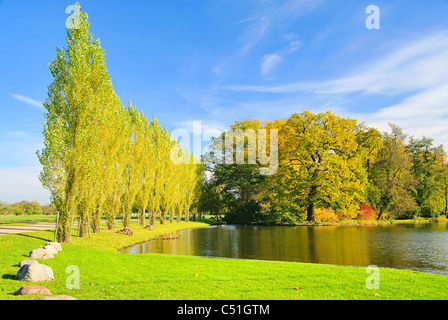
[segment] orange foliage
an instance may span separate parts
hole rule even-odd
[[[336,213],[333,209],[329,208],[316,208],[315,210],[314,217],[315,215],[315,220],[321,222],[335,222],[339,221],[339,219]]]
[[[357,219],[362,220],[376,220],[378,217],[378,213],[369,205],[365,203],[361,203],[359,206],[359,210],[360,212],[358,214]]]

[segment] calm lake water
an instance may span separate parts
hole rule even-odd
[[[277,226],[260,226],[226,225],[186,230],[182,231],[178,239],[168,240],[153,240],[130,247],[125,252],[133,254],[148,253],[157,253],[245,259],[274,260],[357,266],[378,265],[376,266],[415,270],[448,275],[448,228],[447,223],[425,223],[423,224],[401,224],[378,226],[320,226],[316,227],[297,226],[293,227]]]

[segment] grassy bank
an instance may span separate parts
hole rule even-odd
[[[324,222],[318,221],[308,222],[297,224],[299,226],[352,226],[375,225],[400,224],[413,224],[420,223],[443,222],[448,222],[448,219],[443,216],[436,218],[426,218],[408,219],[394,220],[396,219],[384,220],[345,220],[330,222]]]
[[[448,277],[410,271],[380,268],[380,290],[370,290],[366,288],[366,280],[368,276],[364,267],[348,267],[302,263],[269,261],[224,259],[154,254],[134,255],[119,253],[118,249],[133,243],[183,228],[205,227],[207,223],[197,222],[157,225],[150,231],[134,226],[135,235],[131,237],[104,230],[101,234],[92,234],[91,238],[72,238],[72,243],[63,245],[63,251],[57,254],[54,259],[39,261],[53,268],[55,280],[37,283],[47,287],[53,295],[66,294],[79,299],[255,299],[448,299]],[[32,249],[43,246],[45,242],[53,240],[53,231],[41,231],[23,234],[0,236],[0,299],[32,299],[25,296],[13,296],[12,293],[27,283],[17,282],[14,278],[19,268],[15,265],[20,261],[27,259],[28,253]],[[80,273],[80,289],[66,289],[66,280],[69,274],[64,271],[71,265],[78,265]]]
[[[3,225],[14,225],[27,224],[50,223],[55,223],[56,221],[56,216],[54,215],[0,215],[0,226]]]

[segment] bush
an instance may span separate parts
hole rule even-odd
[[[446,216],[442,215],[441,215],[437,217],[434,217],[430,218],[430,221],[433,222],[447,222],[448,220]]]
[[[315,220],[321,222],[338,222],[339,220],[339,218],[334,210],[330,208],[316,208],[315,210],[314,217],[315,215]]]
[[[357,218],[359,220],[376,220],[378,217],[378,213],[369,205],[365,203],[361,203],[359,206],[359,212]]]

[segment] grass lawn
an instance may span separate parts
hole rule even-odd
[[[366,267],[349,267],[289,262],[209,258],[155,254],[132,255],[121,253],[116,250],[135,242],[140,241],[182,228],[192,228],[208,226],[202,222],[182,222],[163,225],[156,224],[152,232],[133,225],[134,236],[130,237],[105,230],[100,234],[92,234],[92,238],[78,238],[73,235],[71,244],[62,244],[63,248],[54,258],[38,261],[53,268],[55,280],[36,283],[46,286],[53,295],[65,294],[80,299],[176,299],[187,300],[198,299],[231,300],[328,299],[448,299],[448,277],[411,271],[380,268],[380,289],[366,289]],[[11,294],[23,285],[32,284],[13,280],[18,270],[17,263],[28,258],[29,251],[53,240],[53,231],[40,231],[38,232],[0,236],[0,299],[33,299],[28,296],[15,296]],[[72,274],[66,272],[66,268],[72,265],[78,266],[80,274],[80,288],[71,290],[66,288],[66,278]]]
[[[0,215],[0,226],[3,225],[14,225],[27,224],[48,223],[55,223],[56,221],[56,215]]]

